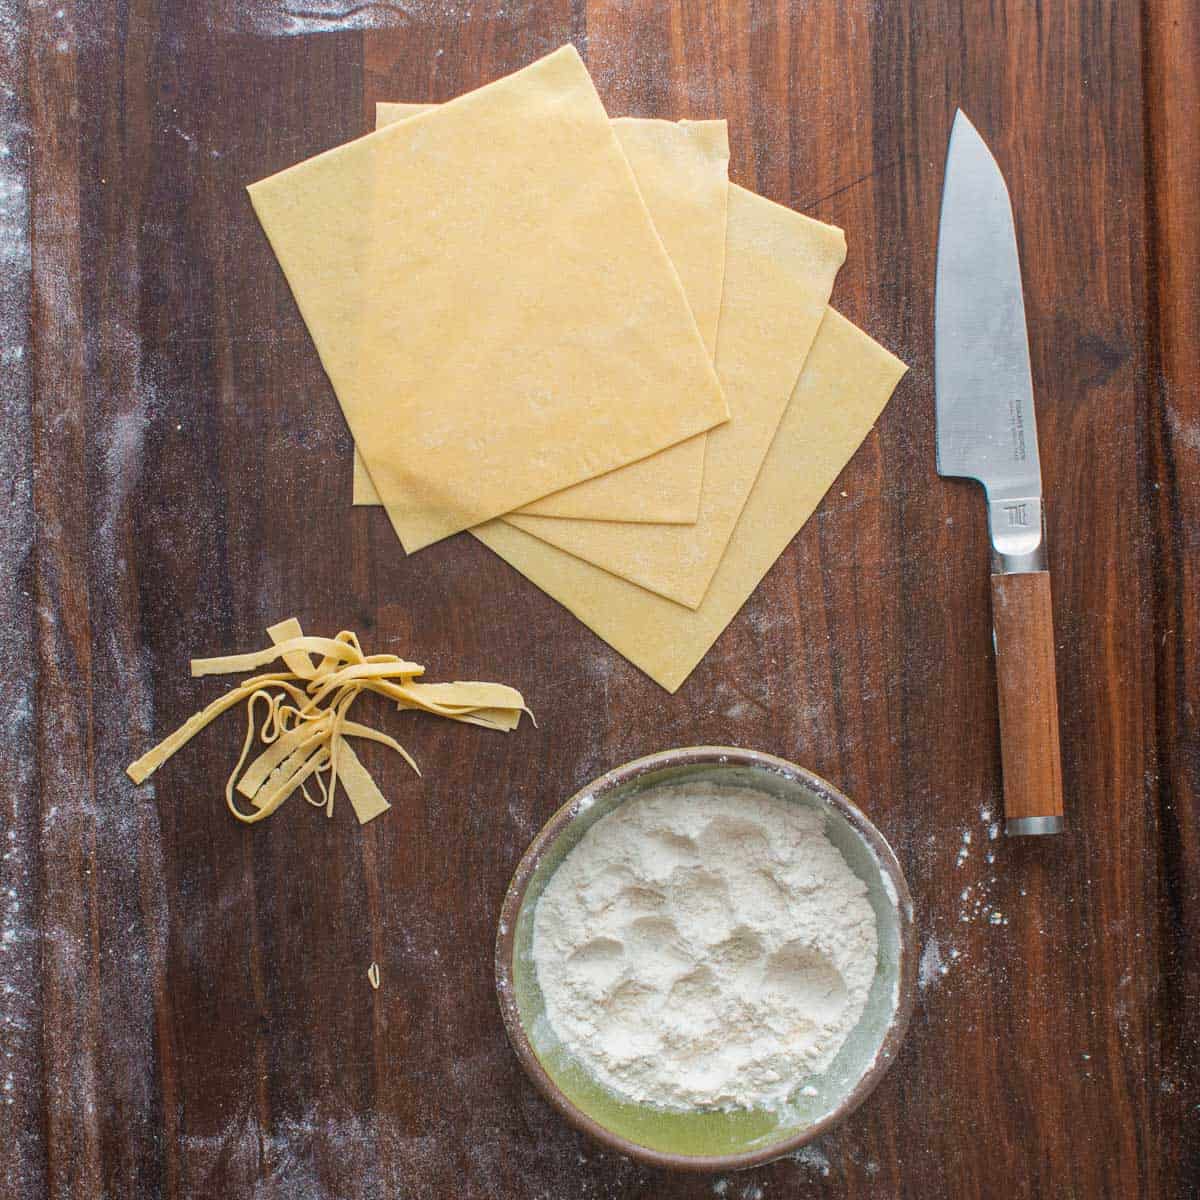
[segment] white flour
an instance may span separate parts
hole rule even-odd
[[[752,791],[699,783],[660,788],[624,803],[593,826],[554,873],[534,912],[533,956],[550,1023],[566,1049],[605,1085],[628,1098],[676,1109],[779,1106],[803,1078],[828,1067],[863,1011],[877,964],[877,925],[863,885],[824,833],[822,814]]]

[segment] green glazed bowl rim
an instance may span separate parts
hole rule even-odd
[[[605,1146],[638,1161],[661,1168],[708,1173],[739,1170],[771,1161],[803,1147],[858,1108],[876,1087],[896,1056],[911,1018],[917,991],[918,955],[911,894],[900,866],[887,840],[853,802],[825,779],[787,760],[766,753],[733,747],[699,746],[661,751],[616,767],[579,790],[552,815],[533,840],[515,870],[501,907],[495,951],[495,976],[500,1009],[508,1037],[516,1056],[536,1087],[564,1119]],[[648,773],[689,766],[740,767],[764,770],[803,785],[816,799],[838,811],[872,850],[895,895],[899,938],[897,1002],[879,1049],[870,1066],[838,1104],[818,1120],[771,1143],[741,1153],[721,1155],[687,1155],[656,1150],[637,1143],[605,1127],[568,1098],[540,1063],[523,1024],[513,983],[517,920],[529,884],[543,857],[569,825],[596,801]]]

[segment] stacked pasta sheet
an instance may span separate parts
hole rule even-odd
[[[906,368],[828,305],[846,249],[843,233],[730,183],[724,121],[609,119],[578,53],[569,45],[512,75],[442,105],[380,104],[375,132],[250,186],[251,199],[290,283],[356,441],[353,503],[382,505],[409,553],[463,529],[469,531],[670,691],[681,684],[809,515],[869,431]]]

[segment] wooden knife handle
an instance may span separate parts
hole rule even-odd
[[[992,601],[1002,752],[1006,834],[1054,833],[1062,829],[1063,795],[1050,578],[1048,571],[992,575]]]

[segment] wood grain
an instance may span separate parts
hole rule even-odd
[[[1179,1197],[1200,1193],[1200,1008],[1194,1003],[1200,929],[1198,537],[1200,510],[1197,248],[1197,0],[1139,6],[930,0],[718,4],[710,0],[434,0],[365,6],[341,0],[70,0],[0,3],[3,133],[3,549],[12,573],[0,585],[7,755],[0,765],[0,1191],[15,1197],[563,1197],[660,1200],[793,1195],[914,1200]],[[846,228],[851,253],[834,302],[913,366],[884,417],[819,511],[687,684],[671,699],[466,536],[405,559],[381,513],[349,509],[350,440],[306,332],[243,192],[246,183],[365,131],[376,100],[446,100],[568,41],[578,44],[614,114],[729,117],[735,179]],[[802,1156],[723,1181],[658,1175],[599,1151],[556,1119],[524,1079],[504,1040],[489,972],[495,913],[518,855],[562,798],[608,767],[653,749],[728,741],[783,754],[827,776],[860,802],[894,844],[914,890],[924,950],[922,1002],[899,1061],[868,1105]],[[1007,175],[1018,221],[1048,506],[1069,833],[1055,839],[993,840],[1002,797],[984,510],[977,488],[936,478],[932,437],[932,296],[942,161],[956,105],[978,125]],[[185,676],[188,656],[257,646],[268,623],[294,613],[313,631],[355,627],[370,646],[419,656],[435,678],[499,678],[524,690],[542,723],[506,738],[383,709],[368,716],[405,739],[425,769],[424,780],[367,751],[395,809],[366,829],[299,810],[248,832],[224,816],[219,795],[236,733],[216,725],[139,791],[121,767],[216,691]]]
[[[1048,571],[992,575],[991,595],[998,695],[998,712],[1001,743],[1004,817],[1006,823],[1026,818],[1061,817],[1064,811],[1051,586]]]
[[[1165,1179],[1194,1177],[1200,1157],[1200,1126],[1192,1098],[1200,1092],[1200,1007],[1192,1003],[1200,954],[1200,751],[1195,700],[1200,693],[1200,555],[1200,377],[1194,348],[1200,343],[1200,285],[1190,264],[1200,261],[1200,228],[1194,218],[1194,198],[1200,190],[1200,126],[1191,116],[1200,110],[1200,4],[1193,0],[1170,0],[1145,8],[1147,126],[1149,131],[1147,237],[1153,286],[1148,318],[1151,393],[1143,414],[1142,437],[1146,455],[1143,492],[1155,535],[1143,548],[1153,586],[1153,629],[1156,735],[1150,799],[1159,833],[1156,847],[1154,1041],[1152,1069],[1161,1082],[1154,1098],[1156,1124],[1179,1133],[1160,1147]]]

